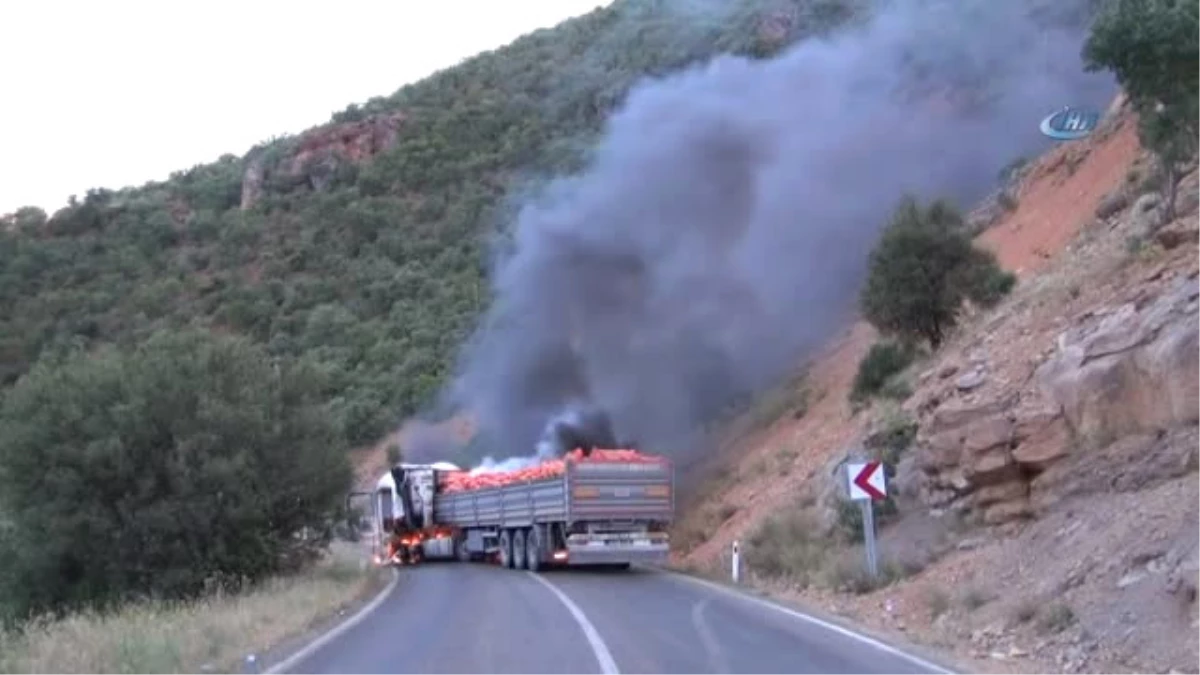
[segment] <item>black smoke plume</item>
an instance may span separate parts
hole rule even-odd
[[[1049,143],[1037,133],[1040,118],[1063,105],[1104,106],[1115,92],[1111,77],[1083,72],[1078,53],[1086,32],[1087,0],[1041,3],[1030,0],[896,0],[876,5],[872,18],[827,39],[806,40],[771,60],[756,61],[726,56],[674,75],[637,84],[609,122],[585,172],[552,182],[537,201],[525,204],[514,223],[510,250],[493,273],[495,301],[466,350],[450,397],[474,415],[487,442],[479,453],[499,457],[529,456],[561,416],[589,407],[609,414],[615,440],[637,438],[648,449],[681,457],[690,431],[731,400],[761,390],[851,319],[868,252],[902,194],[949,197],[965,207],[994,187],[1000,169],[1020,156],[1041,152]],[[691,20],[721,4],[707,1],[681,4],[680,21]]]

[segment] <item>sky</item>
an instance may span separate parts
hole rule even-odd
[[[326,122],[333,112],[396,89],[480,52],[500,47],[527,33],[609,4],[612,0],[393,0],[389,2],[352,0],[316,3],[214,0],[183,2],[108,0],[104,2],[41,0],[0,3],[0,91],[6,104],[0,107],[0,215],[31,204],[52,212],[93,187],[119,188],[167,178],[171,172],[214,160],[226,153],[241,155],[258,142]]]

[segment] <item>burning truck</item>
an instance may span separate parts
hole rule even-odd
[[[668,529],[674,513],[674,469],[668,459],[629,448],[612,447],[611,434],[585,434],[575,425],[558,423],[553,430],[557,446],[571,449],[560,455],[532,459],[526,467],[503,471],[468,471],[448,463],[417,464],[399,463],[379,478],[370,500],[374,520],[376,561],[381,564],[416,564],[423,560],[492,561],[509,568],[536,571],[550,565],[606,565],[626,568],[632,563],[664,563],[669,555]]]

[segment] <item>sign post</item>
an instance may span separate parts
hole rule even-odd
[[[732,580],[736,585],[740,580],[740,548],[738,540],[734,540],[732,547]]]
[[[868,571],[872,577],[878,576],[878,558],[874,518],[873,501],[886,499],[886,488],[884,472],[880,470],[882,466],[877,460],[863,463],[847,463],[848,490],[850,498],[861,503],[865,548]]]

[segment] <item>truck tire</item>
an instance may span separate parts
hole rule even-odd
[[[534,526],[528,533],[526,537],[526,561],[527,569],[535,573],[541,570],[542,566],[542,557],[541,538],[538,527]]]
[[[499,541],[499,562],[502,567],[513,568],[512,543],[511,530],[505,530],[500,534]]]
[[[514,561],[513,568],[519,570],[526,569],[527,565],[526,546],[526,538],[527,540],[526,530],[519,529],[515,531],[512,543],[513,559]]]

